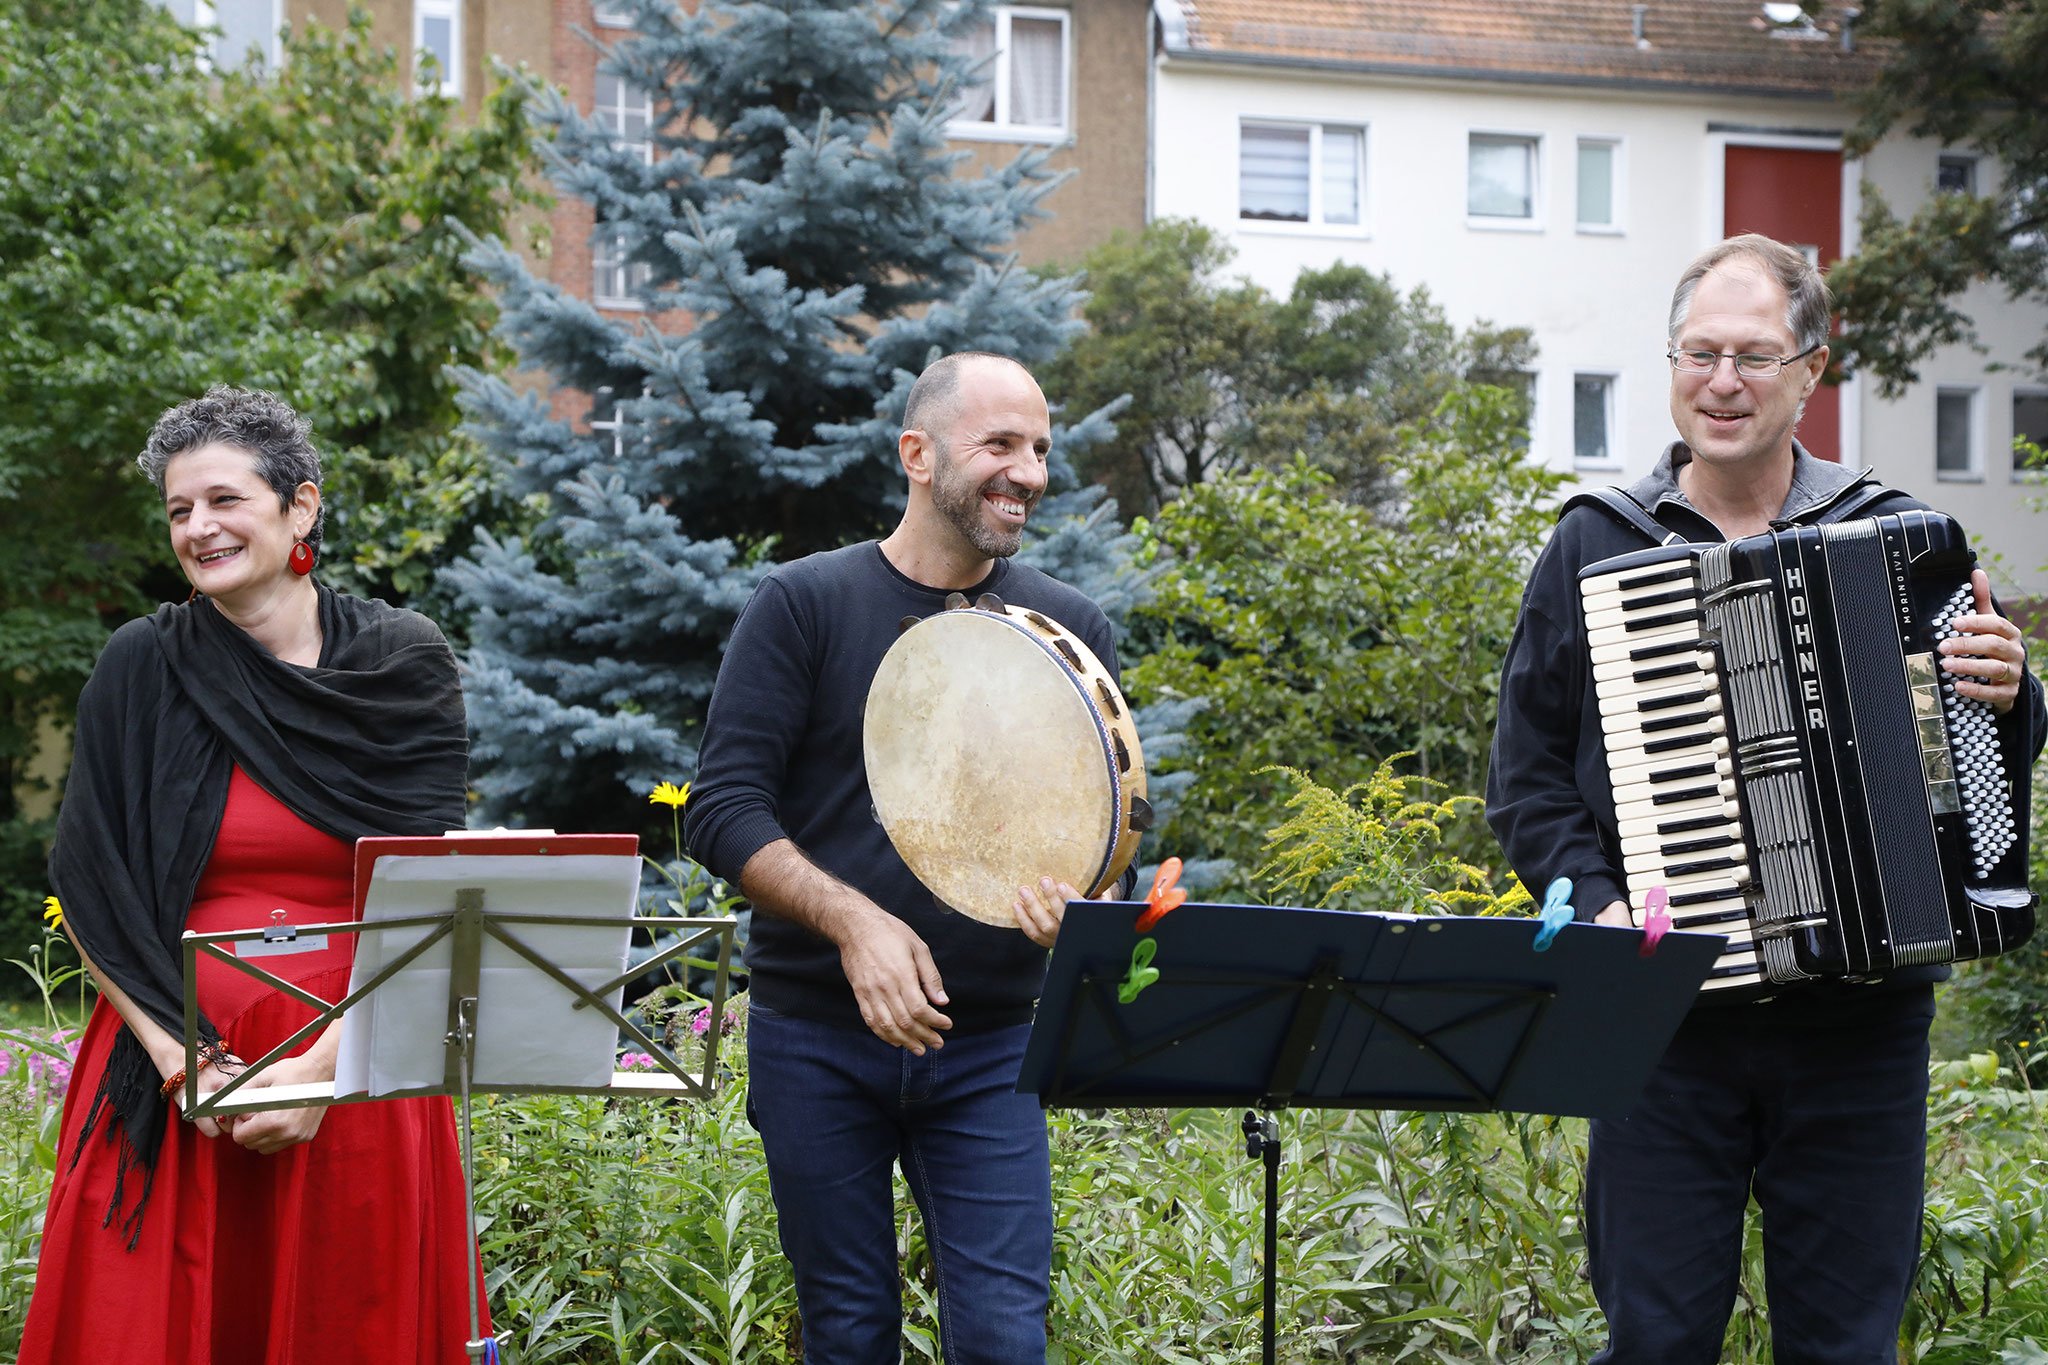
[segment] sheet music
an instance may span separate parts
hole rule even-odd
[[[485,914],[543,914],[624,919],[636,910],[641,862],[632,856],[585,854],[557,856],[455,854],[425,857],[389,856],[379,859],[365,901],[363,922],[450,913],[460,887],[485,887]],[[574,996],[508,947],[487,934],[483,946],[474,1084],[604,1085],[614,1072],[617,1027],[595,1009],[573,1010]],[[336,1072],[335,1095],[375,1095],[442,1084],[446,1069],[445,1050],[452,943],[444,938],[345,1015]],[[507,931],[588,989],[615,978],[626,970],[631,928],[513,925]],[[351,993],[432,931],[426,927],[361,932],[351,979]],[[620,1006],[622,986],[609,993],[608,1004]]]

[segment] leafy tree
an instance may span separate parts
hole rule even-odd
[[[329,459],[325,578],[341,588],[406,602],[439,618],[453,615],[436,582],[439,569],[467,549],[474,526],[516,527],[531,519],[492,485],[480,446],[454,434],[461,419],[454,365],[500,369],[512,362],[511,348],[494,337],[495,305],[464,258],[469,233],[507,235],[517,210],[548,202],[536,185],[531,78],[498,80],[473,118],[437,87],[407,91],[397,49],[372,43],[370,12],[356,4],[342,31],[312,25],[287,43],[287,58],[275,75],[250,69],[228,77],[209,146],[224,221],[249,229],[255,264],[286,276],[295,325],[359,342],[352,385],[326,402],[318,430]]]
[[[1129,674],[1134,698],[1198,700],[1184,746],[1164,769],[1193,775],[1159,845],[1163,851],[1231,859],[1240,869],[1256,869],[1292,788],[1284,769],[1297,769],[1337,792],[1371,780],[1382,761],[1407,752],[1414,772],[1456,795],[1482,790],[1500,663],[1511,636],[1523,579],[1553,515],[1551,495],[1561,479],[1522,457],[1513,440],[1522,423],[1518,397],[1502,389],[1458,385],[1430,419],[1400,430],[1386,456],[1391,496],[1376,510],[1337,498],[1328,475],[1299,460],[1280,470],[1256,470],[1192,488],[1140,529],[1147,557],[1166,566],[1152,601],[1136,610],[1134,632],[1155,646]],[[1499,861],[1476,821],[1452,850],[1478,861]]]
[[[9,943],[34,930],[44,827],[16,808],[16,792],[46,726],[63,721],[111,626],[185,590],[172,568],[159,507],[132,462],[163,409],[222,381],[276,390],[310,416],[331,454],[336,512],[323,573],[350,586],[404,592],[404,555],[427,557],[457,519],[497,512],[461,483],[469,467],[448,449],[456,416],[442,368],[449,360],[488,361],[489,300],[454,256],[447,218],[466,214],[483,227],[499,226],[530,154],[520,92],[501,92],[473,125],[455,126],[453,102],[398,90],[394,53],[372,49],[360,11],[345,36],[314,32],[293,41],[276,80],[206,70],[202,37],[145,0],[0,1],[0,311],[0,880],[24,890],[0,931]],[[403,507],[404,528],[371,503]]]
[[[2036,0],[1891,0],[1867,6],[1858,31],[1870,40],[1889,40],[1887,60],[1861,99],[1861,116],[1844,143],[1849,155],[1866,154],[1894,129],[1988,152],[2002,165],[2003,180],[1979,194],[1936,193],[1906,221],[1898,218],[1874,186],[1866,184],[1861,209],[1861,248],[1829,273],[1846,326],[1838,348],[1846,364],[1875,376],[1882,394],[1895,397],[1916,379],[1918,365],[1939,346],[1977,342],[1973,321],[1957,307],[1957,296],[1978,280],[2000,284],[2011,298],[2048,299],[2048,105],[2041,98],[2043,72],[2048,72],[2048,11]],[[2048,337],[2027,354],[2036,367],[2048,368]]]
[[[986,4],[932,0],[710,0],[686,14],[670,0],[636,0],[637,29],[602,58],[604,67],[652,96],[647,144],[629,144],[556,98],[542,108],[556,185],[594,205],[596,243],[622,253],[645,313],[627,323],[536,278],[501,244],[482,243],[471,257],[502,289],[505,335],[561,388],[614,395],[620,427],[597,429],[555,417],[548,397],[470,372],[463,398],[477,435],[507,464],[513,492],[545,496],[549,515],[529,538],[490,538],[449,576],[471,608],[470,707],[482,817],[572,828],[641,826],[647,790],[695,771],[696,734],[727,633],[750,592],[771,563],[886,531],[903,505],[896,437],[912,377],[939,351],[983,348],[1041,364],[1077,329],[1075,283],[1015,269],[1009,243],[1053,183],[1036,152],[979,175],[955,174],[964,156],[946,143],[947,112],[969,71],[956,40],[987,15]],[[1051,533],[1030,555],[1118,610],[1137,588],[1097,490],[1080,490],[1038,512]],[[1063,454],[1108,434],[1101,408],[1055,434],[1055,480],[1072,482]],[[1061,526],[1062,513],[1093,514],[1094,527]]]
[[[1383,458],[1397,427],[1429,416],[1452,384],[1465,377],[1499,383],[1534,358],[1528,332],[1480,326],[1459,335],[1421,287],[1404,298],[1388,278],[1349,264],[1302,272],[1285,300],[1275,300],[1255,284],[1223,277],[1235,250],[1214,231],[1191,220],[1154,222],[1135,238],[1122,234],[1087,257],[1089,331],[1053,366],[1048,381],[1080,405],[1131,395],[1115,439],[1093,447],[1079,462],[1084,473],[1106,484],[1128,509],[1155,509],[1180,491],[1252,466],[1279,467],[1299,455],[1329,473],[1340,496],[1368,503],[1384,492]]]

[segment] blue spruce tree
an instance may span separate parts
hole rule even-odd
[[[653,123],[637,144],[554,98],[541,109],[556,186],[594,205],[598,248],[620,255],[645,314],[623,322],[535,277],[498,241],[478,243],[469,259],[502,289],[502,333],[557,385],[610,398],[613,425],[583,430],[552,415],[547,397],[477,372],[462,375],[470,429],[494,451],[518,493],[547,499],[548,516],[527,541],[488,537],[448,575],[473,617],[468,685],[479,820],[574,829],[641,827],[649,788],[694,774],[697,732],[727,634],[753,588],[772,563],[887,531],[903,506],[895,439],[913,376],[937,353],[982,348],[1035,364],[1054,356],[1076,328],[1077,281],[1042,278],[1016,267],[1009,245],[1056,182],[1035,151],[979,176],[961,176],[944,125],[961,85],[977,78],[957,39],[986,15],[983,0],[706,0],[692,16],[669,0],[635,0],[636,30],[613,47],[599,68],[652,95]],[[1116,621],[1145,583],[1099,489],[1077,487],[1063,453],[1111,433],[1108,408],[1055,429],[1054,482],[1026,558],[1096,596]]]

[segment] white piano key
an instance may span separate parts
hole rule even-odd
[[[1696,649],[1675,648],[1686,645],[1696,645],[1700,637],[1695,628],[1675,631],[1662,631],[1647,639],[1621,632],[1618,637],[1603,641],[1588,640],[1589,659],[1596,665],[1622,660],[1646,662],[1656,659],[1670,659],[1682,657],[1688,653],[1697,653]],[[1649,654],[1643,652],[1672,645],[1672,652]]]
[[[1660,610],[1642,613],[1625,613],[1618,611],[1587,611],[1588,639],[1594,646],[1632,639],[1639,645],[1667,639],[1699,636],[1699,619],[1679,611]]]
[[[1673,802],[1659,806],[1650,801],[1629,800],[1616,807],[1617,825],[1624,838],[1660,832],[1666,824],[1713,816],[1727,825],[1739,828],[1739,808],[1723,794],[1717,794],[1683,802]]]
[[[1677,678],[1659,680],[1649,684],[1636,684],[1624,678],[1597,690],[1599,712],[1603,715],[1628,715],[1646,719],[1654,718],[1656,709],[1645,711],[1644,704],[1666,698],[1688,697],[1694,694],[1720,695],[1719,683],[1697,673]],[[1671,709],[1684,709],[1682,705]]]
[[[1722,710],[1722,700],[1718,694],[1711,694],[1699,702],[1673,708],[1666,712],[1644,714],[1636,711],[1602,716],[1603,733],[1612,736],[1634,735],[1645,744],[1673,735],[1689,733],[1702,726],[1690,725],[1663,729],[1649,729],[1644,722],[1675,719],[1690,716],[1717,717]]]

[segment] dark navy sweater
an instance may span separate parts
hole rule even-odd
[[[1577,918],[1588,922],[1609,902],[1627,899],[1597,703],[1591,682],[1576,580],[1579,570],[1602,559],[1647,548],[1646,537],[1597,507],[1581,505],[1565,513],[1532,570],[1503,671],[1487,792],[1487,818],[1519,878],[1538,897],[1556,877],[1570,877]],[[1674,444],[1650,475],[1628,490],[1661,524],[1693,543],[1719,543],[1723,538],[1717,527],[1684,499],[1675,482],[1676,467],[1690,457],[1683,444]],[[1811,523],[1856,475],[1799,451],[1781,521]],[[2017,704],[1999,726],[2007,742],[2009,771],[2025,771],[2048,737],[2040,686],[2029,676]],[[1855,513],[1868,517],[1924,507],[1904,493],[1895,493]],[[1890,974],[1895,985],[1946,977],[1946,967],[1901,970]],[[1741,992],[1710,993],[1731,1003]]]
[[[873,814],[863,755],[862,716],[872,680],[903,619],[942,611],[947,593],[907,579],[871,541],[779,566],[762,582],[735,625],[712,695],[683,828],[689,855],[736,886],[745,863],[764,846],[786,836],[811,859],[909,925],[927,943],[944,982],[955,1033],[980,1032],[1028,1021],[1042,985],[1046,953],[1016,929],[993,927],[941,907],[904,864]],[[745,957],[753,1000],[771,1010],[863,1029],[835,944],[792,921],[764,912],[755,914]],[[986,580],[965,592],[970,600],[985,592],[1052,618],[1078,637],[1114,675],[1117,669],[1111,626],[1093,600],[1027,565],[997,559]],[[989,754],[988,762],[1025,769],[1030,756]]]

